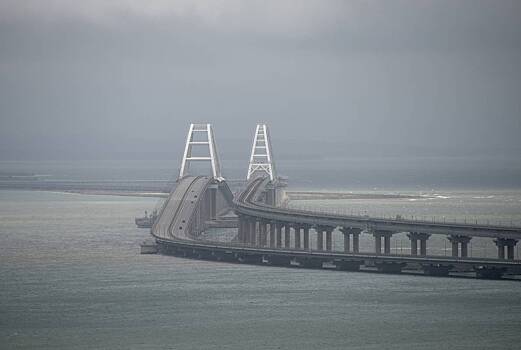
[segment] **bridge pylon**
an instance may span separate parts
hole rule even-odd
[[[225,180],[224,179],[221,174],[220,164],[215,142],[212,126],[211,124],[196,124],[192,123],[190,126],[187,137],[181,166],[179,176],[181,178],[188,174],[191,162],[209,162],[211,166],[213,179],[214,178],[219,181]],[[202,155],[193,155],[193,146],[199,146],[208,151]]]
[[[276,177],[275,166],[274,166],[270,136],[268,128],[265,124],[257,124],[253,142],[247,176],[247,180],[249,180],[253,177],[259,175],[268,175],[271,181],[275,181]]]

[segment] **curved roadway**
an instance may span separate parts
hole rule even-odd
[[[269,182],[265,179],[254,179],[235,201],[237,212],[242,214],[269,220],[303,224],[337,227],[354,227],[362,229],[370,229],[397,232],[420,232],[434,234],[449,234],[514,239],[521,240],[521,227],[516,227],[451,223],[442,223],[401,219],[390,219],[374,218],[363,216],[350,216],[330,214],[268,206],[256,200],[259,193]]]
[[[369,253],[350,253],[319,251],[309,251],[286,248],[253,247],[238,243],[227,243],[211,241],[195,240],[189,230],[192,222],[195,218],[196,209],[202,199],[208,187],[213,181],[210,177],[196,176],[188,176],[179,180],[177,186],[165,202],[158,218],[151,231],[158,244],[174,248],[175,251],[182,251],[184,255],[195,253],[194,257],[201,257],[247,261],[248,257],[253,258],[254,263],[260,263],[265,257],[289,259],[319,259],[323,261],[364,261],[364,260],[382,263],[397,262],[401,263],[454,264],[471,267],[486,266],[496,268],[512,268],[511,273],[519,273],[521,262],[504,260],[469,258],[459,258],[436,256],[423,257],[417,256],[383,255],[377,255]],[[369,222],[379,220],[361,217],[341,217],[267,206],[256,200],[269,180],[257,178],[250,182],[247,187],[234,201],[236,212],[256,217],[290,222],[337,226],[355,225],[355,227],[364,227]]]
[[[171,193],[165,202],[162,208],[157,221],[153,225],[151,232],[156,238],[168,240],[179,239],[184,240],[191,239],[190,225],[194,219],[195,211],[207,188],[212,181],[210,177],[198,176],[187,176],[179,180],[176,187]]]

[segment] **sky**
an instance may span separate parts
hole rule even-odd
[[[263,122],[270,126],[275,153],[283,158],[334,156],[506,156],[521,162],[521,1],[447,0],[270,1],[106,0],[76,1],[54,0],[0,0],[0,160],[78,159],[164,159],[180,155],[190,122],[212,122],[222,159],[247,156],[256,123]]]

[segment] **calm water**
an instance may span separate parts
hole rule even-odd
[[[517,282],[335,272],[249,266],[189,260],[157,255],[140,255],[138,244],[149,235],[133,225],[133,218],[156,205],[156,199],[22,191],[0,191],[0,349],[258,349],[517,349],[521,348],[521,283]],[[463,165],[456,161],[416,161],[409,164],[393,159],[375,163],[362,160],[343,162],[332,160],[325,167],[322,161],[280,162],[279,169],[289,176],[292,188],[372,191],[378,193],[433,194],[439,197],[415,201],[401,200],[373,200],[297,202],[294,206],[358,212],[374,215],[403,215],[452,217],[517,223],[521,221],[520,162],[505,165],[499,160],[495,168],[476,160]],[[0,162],[1,174],[38,174],[40,179],[98,181],[164,180],[172,178],[177,162]],[[492,256],[496,253],[490,241],[480,243],[476,240],[471,249],[473,255]],[[243,177],[244,163],[225,161],[226,175],[233,178]],[[445,254],[443,239],[431,238],[428,253]],[[407,238],[393,237],[393,251],[406,253]],[[372,250],[371,238],[363,236],[362,249]]]
[[[138,245],[148,234],[134,227],[132,217],[155,205],[155,199],[106,196],[93,196],[44,192],[0,191],[0,348],[83,349],[253,349],[257,348],[270,349],[488,349],[492,348],[519,349],[521,345],[521,283],[513,282],[334,272],[248,266],[190,260],[158,255],[139,255]]]

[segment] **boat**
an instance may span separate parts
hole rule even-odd
[[[145,215],[146,216],[142,217],[135,218],[135,223],[138,228],[151,228],[153,225],[157,217],[157,213],[154,209],[154,211],[152,214],[148,215],[147,211],[145,211]]]
[[[158,251],[157,245],[155,241],[154,241],[149,240],[145,241],[140,244],[141,254],[156,254]]]

